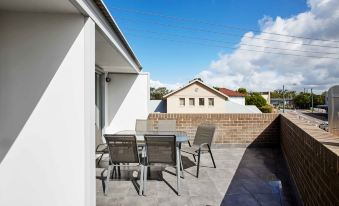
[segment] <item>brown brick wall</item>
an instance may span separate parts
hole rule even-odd
[[[279,115],[277,114],[181,114],[159,113],[151,113],[148,118],[157,121],[157,120],[168,119],[175,119],[177,122],[177,130],[187,132],[191,140],[193,140],[198,125],[202,123],[212,123],[216,125],[216,133],[214,139],[214,143],[218,144],[231,145],[243,144],[248,145],[279,145],[280,130]]]
[[[298,189],[301,197],[305,205],[312,205],[316,206],[323,205],[339,205],[339,142],[339,138],[312,125],[310,125],[298,119],[297,117],[289,115],[282,115],[280,120],[281,124],[281,146],[291,174]]]

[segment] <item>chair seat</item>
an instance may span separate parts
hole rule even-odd
[[[185,147],[181,149],[181,151],[186,153],[193,154],[197,155],[199,150],[199,146],[195,145],[190,146],[192,147]],[[201,152],[208,152],[208,148],[207,147],[203,147],[201,150]]]

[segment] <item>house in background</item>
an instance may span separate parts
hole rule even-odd
[[[245,95],[237,91],[235,91],[225,88],[219,88],[218,90],[229,97],[228,100],[236,103],[241,105],[245,105]]]
[[[166,101],[167,105],[167,113],[223,113],[225,110],[225,102],[229,97],[226,95],[213,88],[208,86],[199,80],[193,80],[188,84],[179,89],[175,90],[176,91],[171,92],[163,97]]]
[[[207,85],[199,80],[197,79],[192,81],[188,84],[164,96],[163,101],[155,100],[151,100],[149,106],[150,112],[173,113],[262,113],[255,106],[249,105],[240,104],[235,101],[231,101],[229,96]]]
[[[273,104],[271,102],[271,98],[270,91],[266,91],[268,92],[259,92],[260,95],[265,99],[267,104]]]

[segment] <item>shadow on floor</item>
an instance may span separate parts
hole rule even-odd
[[[253,206],[260,205],[278,206],[285,205],[300,205],[296,195],[295,188],[290,180],[288,171],[280,148],[258,148],[248,147],[246,150],[235,173],[223,199],[221,203],[222,206],[231,205]]]

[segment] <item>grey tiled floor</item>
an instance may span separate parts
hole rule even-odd
[[[161,171],[161,168],[156,169],[152,169],[151,178],[147,183],[147,187],[146,196],[138,196],[138,192],[137,188],[131,179],[137,178],[137,172],[129,172],[122,171],[122,175],[120,179],[114,178],[109,185],[109,194],[104,197],[102,179],[106,178],[106,172],[101,168],[97,168],[97,195],[96,200],[98,206],[119,205],[217,205],[232,205],[236,206],[240,205],[244,206],[249,205],[266,205],[270,206],[281,205],[297,205],[297,203],[288,175],[280,149],[264,148],[228,148],[226,149],[216,149],[212,150],[216,162],[217,168],[214,169],[209,154],[202,155],[200,172],[198,180],[195,176],[196,168],[192,156],[183,154],[183,159],[185,171],[185,179],[181,179],[181,196],[177,196],[175,192],[176,184],[176,178],[172,173],[176,172],[174,168],[165,168],[167,171]],[[108,162],[104,160],[101,164],[103,168]],[[165,181],[162,180],[161,175]]]

